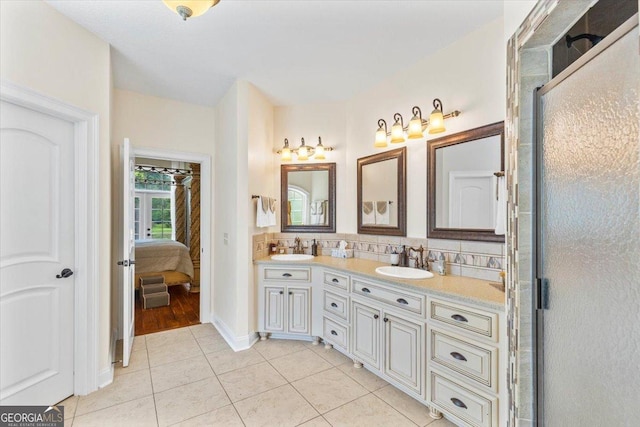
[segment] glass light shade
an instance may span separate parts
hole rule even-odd
[[[290,148],[286,147],[282,149],[281,154],[281,160],[284,161],[290,161],[292,160],[292,156]]]
[[[400,122],[396,121],[392,127],[391,130],[391,143],[400,143],[405,142],[405,139],[403,133],[403,128]]]
[[[297,159],[300,160],[308,160],[308,150],[306,146],[305,145],[301,145],[298,149],[297,155]]]
[[[381,126],[376,132],[374,147],[383,148],[383,147],[387,147],[387,135],[385,129]]]
[[[438,110],[439,109],[434,109],[431,114],[429,120],[429,134],[434,134],[443,132],[446,130],[444,126],[444,120],[443,116],[442,111]]]
[[[408,128],[408,139],[418,139],[423,138],[422,123],[422,119],[416,115],[410,120]]]
[[[320,144],[318,144],[315,149],[315,152],[314,159],[319,160],[325,160],[325,153],[324,146]]]
[[[187,17],[196,17],[201,15],[208,11],[212,7],[216,5],[220,0],[163,0],[163,3],[170,9],[176,13],[180,14],[177,9],[180,5],[191,10],[191,14]]]

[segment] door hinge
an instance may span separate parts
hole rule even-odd
[[[549,310],[549,283],[548,279],[544,278],[536,278],[536,283],[537,291],[536,293],[537,297],[536,308],[539,310]]]

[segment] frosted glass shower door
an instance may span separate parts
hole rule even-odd
[[[587,53],[581,65],[568,69],[538,91],[537,238],[537,276],[548,280],[547,308],[538,312],[537,336],[539,378],[543,380],[538,402],[539,415],[545,426],[636,426],[640,421],[640,234],[639,95],[640,63],[637,18],[634,25],[629,22]]]

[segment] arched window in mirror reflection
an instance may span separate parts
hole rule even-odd
[[[304,225],[308,224],[308,209],[307,209],[309,197],[309,193],[299,187],[290,184],[288,187],[288,224],[293,225]]]

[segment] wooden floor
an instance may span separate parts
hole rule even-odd
[[[136,292],[135,313],[135,334],[136,336],[198,324],[200,323],[199,316],[199,293],[189,293],[187,287],[183,285],[175,285],[168,288],[170,295],[170,305],[166,306],[143,310],[141,301],[137,290]]]

